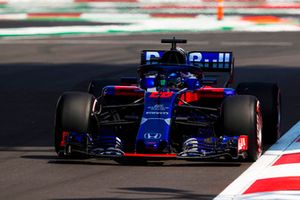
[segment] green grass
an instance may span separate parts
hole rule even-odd
[[[233,29],[233,27],[229,27],[225,26],[220,28],[222,29],[220,30],[227,31],[232,31]]]

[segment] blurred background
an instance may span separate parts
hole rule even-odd
[[[297,89],[300,84],[300,0],[112,0],[0,0],[0,142],[0,199],[28,199],[81,200],[94,199],[98,200],[183,199],[193,200],[212,199],[249,167],[253,163],[182,163],[178,161],[170,161],[161,166],[120,166],[112,161],[80,160],[63,161],[57,158],[54,148],[54,116],[57,100],[64,91],[76,90],[87,91],[89,81],[95,79],[102,81],[99,87],[119,83],[120,77],[136,76],[136,69],[140,62],[140,51],[144,49],[168,49],[168,45],[160,44],[160,39],[174,37],[187,39],[189,44],[181,44],[185,50],[224,51],[232,51],[236,57],[235,83],[253,81],[278,83],[282,92],[282,135],[300,120],[300,94]]]
[[[238,31],[296,31],[300,29],[300,0],[0,0],[0,36],[31,35],[40,34],[44,35],[63,34],[91,34],[141,32],[199,31],[231,30]],[[37,27],[34,29],[28,29],[28,27]],[[12,29],[26,27],[26,29]]]

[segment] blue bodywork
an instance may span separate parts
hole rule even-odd
[[[216,126],[220,112],[220,104],[226,97],[236,95],[235,90],[226,86],[232,81],[233,67],[233,52],[216,52],[194,51],[185,54],[175,48],[175,38],[170,51],[152,50],[143,50],[141,56],[141,65],[138,69],[138,81],[135,86],[107,86],[103,88],[100,99],[103,104],[100,112],[93,115],[96,119],[97,129],[89,133],[82,133],[70,132],[64,139],[65,154],[76,152],[96,157],[120,158],[133,156],[150,157],[154,156],[160,158],[168,156],[172,158],[195,159],[215,158],[224,157],[239,158],[244,152],[240,151],[239,136],[228,136],[224,133],[217,132]],[[214,84],[217,80],[202,76],[204,72],[224,72],[229,73],[229,79],[222,88],[213,88],[208,84]],[[168,58],[173,58],[182,63],[172,64],[174,61],[165,64],[166,54]],[[172,78],[175,85],[170,85]]]
[[[143,145],[145,149],[150,149],[155,151],[164,148],[169,149],[170,140],[171,122],[173,113],[173,109],[176,101],[177,94],[172,92],[165,93],[161,93],[155,92],[156,93],[146,92],[145,95],[145,102],[144,100],[145,105],[143,114],[137,136],[136,143],[140,145]],[[168,94],[168,97],[161,98],[162,94]]]
[[[186,91],[148,92],[141,89],[133,90],[138,93],[143,92],[144,94],[144,106],[137,133],[131,133],[135,136],[134,151],[130,153],[147,155],[158,154],[156,156],[175,153],[172,150],[172,143],[171,134],[174,134],[173,122],[176,118],[176,113],[174,113],[178,104],[178,96]],[[176,153],[176,158],[197,160],[198,159],[222,157],[230,156],[236,158],[243,155],[238,153],[238,136],[228,136],[224,135],[220,137],[215,136],[212,128],[207,127],[197,129],[198,131],[192,134],[183,141],[182,150]],[[66,140],[66,144],[72,146],[72,150],[82,153],[86,153],[91,156],[102,157],[122,157],[126,156],[126,152],[124,150],[124,144],[121,138],[113,131],[106,129],[100,133],[92,135],[88,133],[81,133],[71,132]],[[103,89],[105,95],[115,96],[117,89],[112,86],[108,86]],[[224,88],[223,96],[225,97],[235,95],[235,90],[230,88]],[[206,115],[200,116],[199,115],[196,120],[204,123],[209,120]]]

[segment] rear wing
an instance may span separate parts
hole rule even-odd
[[[220,52],[198,51],[192,51],[187,54],[186,59],[186,64],[196,66],[202,69],[202,71],[207,72],[231,72],[234,64],[234,61],[232,52]],[[141,65],[150,64],[155,64],[160,63],[160,60],[166,51],[162,50],[145,50],[141,52]]]
[[[186,65],[189,65],[201,68],[202,72],[224,72],[229,73],[229,77],[225,84],[225,86],[233,82],[234,60],[233,53],[231,52],[225,52],[205,51],[191,51],[186,54]],[[141,53],[141,65],[150,64],[159,64],[161,60],[162,57],[166,51],[162,50],[143,50]]]
[[[234,60],[233,53],[231,52],[211,52],[207,51],[203,52],[197,51],[192,51],[187,54],[187,64],[190,65],[198,67],[204,72],[213,72],[217,73],[222,72],[228,73],[229,75],[224,84],[224,87],[228,87],[228,85],[233,83],[234,79]]]
[[[231,73],[234,63],[234,61],[232,52],[208,52],[192,51],[187,54],[187,64],[199,67],[205,72],[227,72]]]
[[[150,64],[158,64],[159,62],[159,61],[162,57],[166,51],[162,50],[143,50],[141,53],[141,65]]]

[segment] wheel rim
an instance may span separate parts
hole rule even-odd
[[[257,101],[256,112],[256,133],[257,133],[256,137],[257,147],[257,158],[259,158],[261,156],[262,152],[262,113],[261,115],[260,105],[259,101]]]

